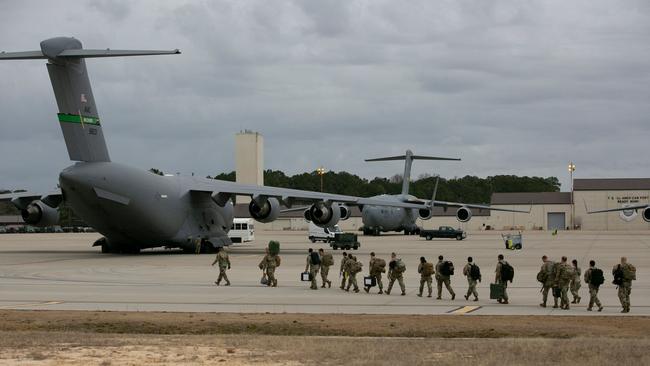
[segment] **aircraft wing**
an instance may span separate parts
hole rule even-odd
[[[644,209],[650,206],[650,204],[639,204],[637,205],[633,205],[625,207],[621,207],[617,208],[600,210],[591,211],[587,210],[587,214],[600,213],[608,212],[625,211],[641,209]]]
[[[221,200],[225,203],[227,199],[235,195],[241,195],[255,197],[274,197],[281,201],[286,207],[291,207],[292,202],[296,200],[317,202],[320,201],[327,201],[341,203],[356,206],[371,205],[419,209],[427,206],[423,203],[415,203],[395,201],[372,198],[367,198],[326,193],[274,187],[241,184],[232,182],[207,179],[193,182],[190,191],[210,193],[215,199]]]
[[[43,194],[44,193],[28,192],[19,192],[0,194],[0,202],[5,201],[10,201],[19,208],[24,208],[30,203],[35,200],[40,200],[49,206],[55,208],[61,203],[62,199],[62,195],[60,190],[56,190],[51,192]]]
[[[524,210],[511,209],[501,208],[496,208],[491,206],[474,204],[469,204],[453,202],[441,201],[434,200],[432,201],[427,201],[428,205],[434,204],[431,206],[454,207],[464,207],[477,209],[482,210],[500,211],[507,212],[530,213],[530,209],[526,211]],[[532,208],[532,202],[531,205]]]

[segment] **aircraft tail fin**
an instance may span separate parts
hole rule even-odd
[[[455,158],[437,157],[429,156],[413,155],[412,150],[407,150],[405,155],[394,156],[388,157],[369,159],[364,160],[367,162],[386,161],[405,160],[404,173],[402,177],[403,180],[402,185],[402,195],[408,195],[409,191],[411,168],[413,160],[434,160],[455,161],[459,161],[462,159]]]
[[[181,53],[177,50],[167,51],[154,51],[98,50],[82,49],[81,41],[70,37],[57,37],[42,41],[40,45],[41,51],[10,52],[0,52],[0,60],[48,59],[47,67],[59,111],[58,118],[69,154],[70,160],[94,162],[110,160],[101,125],[85,64],[85,58],[129,56],[172,54]]]

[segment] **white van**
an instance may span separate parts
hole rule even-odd
[[[252,219],[248,218],[234,218],[232,227],[228,233],[228,237],[234,242],[242,243],[254,240],[254,224]]]
[[[309,224],[309,235],[308,237],[311,242],[314,243],[317,241],[322,241],[326,243],[334,239],[336,233],[343,233],[338,225],[330,228],[322,228],[316,225],[312,221]]]

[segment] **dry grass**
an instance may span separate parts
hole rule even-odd
[[[345,364],[365,365],[428,364],[454,365],[463,364],[481,365],[510,364],[544,365],[554,363],[581,365],[609,364],[626,365],[650,364],[650,325],[647,317],[558,317],[414,316],[272,314],[208,314],[32,311],[1,311],[0,316],[0,364],[50,365],[55,364],[84,365],[161,364],[188,365],[214,363],[233,365],[248,364],[272,365]]]

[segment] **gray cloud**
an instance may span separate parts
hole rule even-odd
[[[366,177],[389,176],[402,170],[400,163],[366,164],[364,158],[401,153],[408,148],[418,153],[462,157],[462,163],[415,163],[414,175],[434,172],[447,176],[508,174],[558,176],[568,188],[567,162],[573,160],[578,165],[577,177],[629,177],[650,175],[650,164],[642,152],[649,136],[650,94],[650,7],[646,1],[509,1],[419,1],[395,3],[388,1],[273,1],[147,2],[91,1],[71,4],[32,2],[0,3],[0,51],[37,49],[40,41],[51,36],[74,35],[90,48],[180,48],[182,56],[91,60],[87,62],[112,159],[147,169],[155,166],[167,171],[206,175],[234,169],[234,134],[245,127],[259,131],[265,136],[266,167],[296,173],[322,166],[334,170],[346,170]],[[55,186],[58,172],[69,163],[55,114],[56,107],[43,61],[0,62],[0,155],[0,187],[46,189]]]

